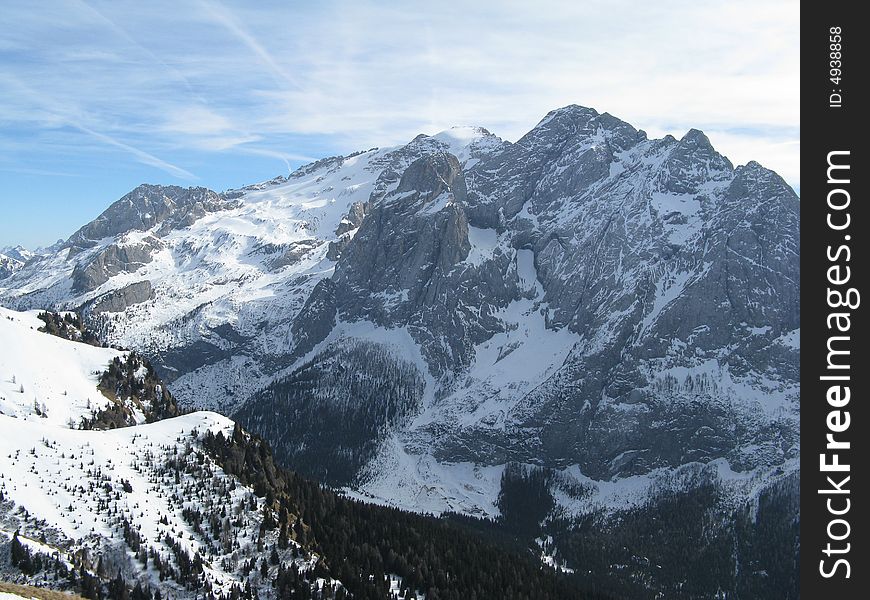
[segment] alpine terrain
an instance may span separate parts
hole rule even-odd
[[[22,267],[35,254],[20,246],[10,247],[0,248],[0,279],[4,279]]]
[[[503,547],[446,521],[346,499],[275,464],[268,444],[222,415],[210,412],[179,413],[178,406],[148,361],[134,352],[102,347],[74,314],[0,311],[0,592],[45,599],[45,588],[75,592],[91,600],[159,600],[163,598],[202,598],[208,600],[250,600],[257,598],[419,600],[473,598],[598,598],[521,548]]]
[[[797,597],[799,442],[799,199],[781,177],[754,162],[735,167],[699,130],[658,140],[606,113],[572,105],[552,112],[517,142],[510,143],[481,128],[456,128],[395,147],[324,159],[269,181],[221,193],[205,189],[142,184],[54,249],[14,267],[0,283],[0,303],[12,309],[76,311],[101,339],[149,358],[183,409],[206,409],[227,415],[270,442],[277,462],[368,502],[422,512],[483,517],[467,526],[531,542],[544,561],[574,571],[577,578],[616,597]],[[154,453],[176,436],[162,420],[136,436],[136,444]],[[228,420],[207,412],[176,426],[180,432],[228,431]],[[83,455],[77,431],[49,437],[61,454]]]

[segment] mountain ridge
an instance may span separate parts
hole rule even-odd
[[[284,177],[217,195],[229,204],[175,229],[152,225],[147,231],[129,230],[102,244],[70,256],[67,248],[4,281],[0,301],[15,306],[84,307],[92,325],[107,337],[157,358],[181,402],[234,414],[275,442],[280,426],[268,414],[310,414],[314,409],[297,398],[301,371],[325,378],[335,352],[363,368],[353,349],[377,347],[417,370],[411,381],[425,381],[422,393],[402,391],[394,414],[332,400],[356,389],[377,406],[378,391],[403,383],[346,381],[325,401],[335,421],[365,419],[370,452],[332,464],[311,464],[314,473],[340,472],[362,493],[411,508],[494,513],[492,476],[458,475],[466,463],[483,469],[520,461],[579,473],[600,483],[651,474],[693,463],[724,460],[738,472],[768,472],[792,464],[798,455],[799,199],[780,177],[755,163],[734,167],[699,130],[655,140],[612,115],[574,105],[552,111],[514,144],[473,128],[416,138],[404,146],[324,159]],[[275,448],[290,464],[348,454],[340,443],[318,458],[306,457],[303,441]],[[299,434],[335,440],[329,419]],[[425,164],[445,152],[443,168],[428,176]],[[459,184],[431,196],[444,174]],[[469,485],[480,500],[457,500]],[[402,465],[399,474],[384,465]]]

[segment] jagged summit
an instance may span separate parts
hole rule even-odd
[[[539,127],[548,123],[554,120],[568,120],[578,122],[584,122],[599,115],[598,111],[592,108],[575,104],[571,104],[551,111],[535,126]]]
[[[69,247],[89,248],[95,246],[101,240],[134,230],[145,231],[159,225],[159,232],[165,232],[172,229],[189,225],[207,213],[228,208],[232,203],[224,199],[217,193],[203,187],[188,187],[142,184],[114,203],[93,221],[80,229],[69,238],[64,246]]]
[[[33,257],[36,254],[20,245],[15,246],[9,246],[0,248],[0,254],[24,263]]]
[[[0,280],[7,278],[22,268],[26,262],[30,260],[37,254],[27,249],[22,246],[18,245],[0,248]]]

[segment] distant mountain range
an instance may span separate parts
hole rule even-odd
[[[0,248],[0,280],[7,278],[23,267],[27,260],[33,257],[33,253],[20,246],[10,247]]]
[[[657,140],[607,113],[572,105],[552,112],[514,144],[479,128],[456,128],[400,146],[325,159],[264,183],[219,193],[203,188],[143,185],[129,193],[53,251],[17,266],[0,284],[0,302],[9,307],[77,310],[104,339],[151,357],[182,406],[221,411],[268,439],[282,463],[363,499],[415,510],[508,518],[513,482],[525,495],[540,493],[538,527],[564,556],[581,559],[570,534],[593,517],[617,536],[613,518],[658,507],[665,516],[671,498],[693,499],[713,490],[696,519],[720,518],[727,525],[713,537],[733,542],[720,579],[734,586],[796,585],[794,536],[799,452],[799,199],[781,177],[753,162],[735,168],[699,130]],[[778,554],[760,558],[741,545],[745,515],[775,515],[761,527],[774,527],[784,541]],[[645,576],[655,569],[624,559]],[[763,568],[744,561],[779,561]]]

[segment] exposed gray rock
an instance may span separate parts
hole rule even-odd
[[[150,280],[138,281],[118,290],[114,290],[96,298],[90,306],[90,311],[94,314],[98,314],[106,312],[117,313],[124,311],[128,307],[153,299],[154,293]]]
[[[368,207],[366,204],[358,202],[354,202],[351,206],[347,214],[342,220],[335,233],[340,236],[359,227],[361,224],[367,213]]]
[[[294,264],[307,254],[313,249],[322,244],[321,240],[311,239],[292,243],[284,246],[282,253],[274,258],[270,262],[270,267],[276,270],[286,266]]]
[[[77,292],[87,292],[97,288],[114,276],[123,272],[134,272],[139,268],[153,261],[152,253],[161,246],[158,239],[151,238],[145,243],[137,243],[121,245],[112,244],[101,250],[92,259],[76,264],[72,274],[72,291]]]
[[[454,289],[471,275],[458,266],[469,255],[468,225],[463,206],[467,193],[462,170],[455,156],[437,153],[415,161],[405,171],[395,191],[388,194],[375,205],[341,255],[335,270],[336,302],[343,317],[351,320],[364,319],[386,326],[408,325],[430,360],[432,368],[439,373],[468,364],[473,348],[473,341],[484,336],[479,323],[464,320]],[[467,323],[475,330],[469,331]]]
[[[336,311],[335,286],[331,279],[324,279],[317,284],[291,327],[291,331],[295,339],[295,354],[300,356],[306,354],[314,348],[314,346],[325,339],[336,323]]]

